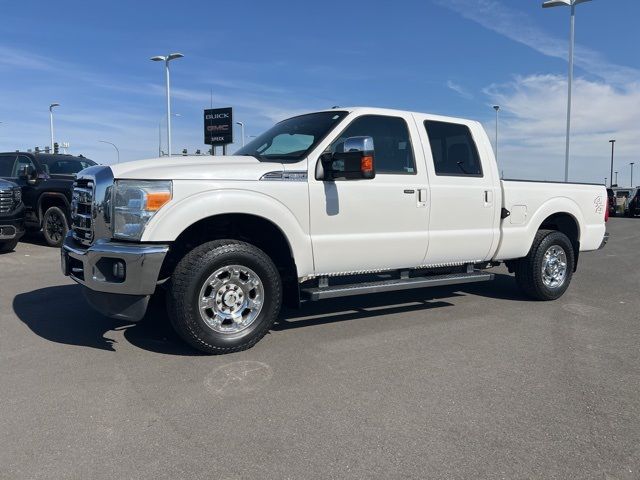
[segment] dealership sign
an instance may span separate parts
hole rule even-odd
[[[233,127],[232,108],[204,109],[204,143],[211,145],[224,145],[233,143]]]

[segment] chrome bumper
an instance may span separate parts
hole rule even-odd
[[[87,248],[80,247],[70,232],[65,239],[61,251],[61,267],[64,275],[69,276],[77,282],[96,292],[116,294],[146,296],[154,293],[164,259],[169,249],[169,245],[143,244],[133,244],[108,241],[99,241]],[[119,263],[118,268],[114,268],[115,263]]]
[[[609,232],[605,232],[603,239],[598,249],[602,249],[605,247],[609,240],[610,236]]]

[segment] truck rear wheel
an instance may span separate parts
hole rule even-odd
[[[565,293],[571,281],[574,268],[575,256],[572,243],[566,235],[558,231],[546,230],[539,230],[536,235],[528,255],[516,262],[515,269],[516,282],[525,294],[533,299],[546,301],[557,299]]]
[[[233,240],[215,240],[197,247],[182,258],[172,275],[167,296],[167,305],[170,320],[177,333],[191,346],[206,353],[220,354],[240,351],[251,347],[267,333],[278,316],[282,301],[282,288],[280,276],[276,267],[265,253],[253,245]]]

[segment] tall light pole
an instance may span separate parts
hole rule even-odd
[[[111,142],[102,140],[99,140],[99,142],[107,144],[109,144],[114,147],[117,153],[117,163],[119,164],[120,157],[119,154],[119,150],[115,144]]]
[[[615,173],[615,182],[614,182],[617,186],[618,184],[618,171],[613,172]]]
[[[632,184],[630,185],[633,189],[634,186],[633,183],[633,171],[634,163],[636,162],[630,162],[631,172],[630,183]]]
[[[614,154],[614,146],[616,141],[617,140],[613,139],[609,141],[611,144],[611,162],[610,179],[610,183],[611,181],[610,188],[613,184],[613,174]]]
[[[150,59],[153,61],[162,61],[165,63],[166,83],[166,92],[167,114],[167,136],[168,156],[172,155],[172,149],[171,122],[171,113],[170,90],[170,77],[169,62],[172,60],[184,57],[184,55],[180,53],[174,53],[164,56],[155,56]]]
[[[494,109],[496,113],[495,126],[495,153],[496,163],[498,160],[498,113],[500,109],[500,105],[494,105],[493,108]]]
[[[239,121],[235,123],[241,127],[242,145],[243,148],[245,145],[245,126],[243,122],[239,122]]]
[[[53,103],[49,105],[50,119],[50,146],[52,153],[54,149],[54,136],[53,117],[53,108],[61,105],[58,103]]]
[[[158,124],[158,142],[159,140],[158,147],[158,156],[160,157],[162,156],[161,143],[162,145],[161,130],[161,126],[164,116],[162,116],[159,121]],[[178,113],[174,113],[170,115],[173,117],[179,117],[182,115]]]
[[[568,182],[569,164],[570,141],[571,119],[572,93],[573,73],[574,56],[575,36],[575,8],[578,4],[590,1],[592,0],[548,0],[543,3],[543,8],[547,8],[559,6],[571,6],[570,25],[569,61],[568,88],[567,126],[566,139],[565,172],[565,182]]]

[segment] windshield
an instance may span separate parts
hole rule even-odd
[[[245,146],[236,152],[237,155],[253,156],[260,160],[267,161],[273,160],[296,161],[301,159],[322,140],[348,112],[342,111],[329,111],[298,116],[280,122]]]
[[[51,156],[53,157],[46,157],[42,156],[41,160],[43,164],[48,171],[49,174],[56,175],[54,174],[63,175],[73,175],[91,166],[95,165],[95,162],[85,158],[81,159],[77,158],[70,158]]]

